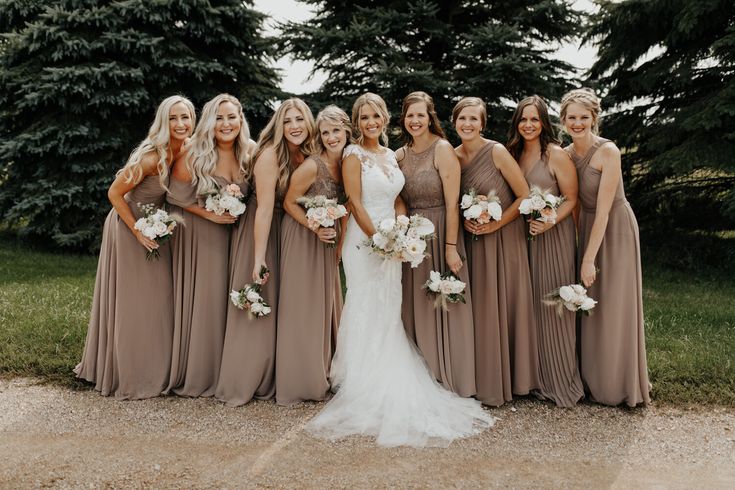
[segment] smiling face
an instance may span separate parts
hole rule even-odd
[[[572,139],[587,138],[591,136],[592,131],[595,121],[592,111],[586,108],[582,105],[578,103],[572,102],[567,105],[563,121],[565,129]]]
[[[536,106],[532,104],[529,104],[524,107],[519,121],[517,127],[519,134],[527,141],[531,141],[540,137],[542,130],[542,125],[539,112]]]
[[[328,153],[334,155],[341,155],[347,141],[347,134],[345,130],[342,126],[328,122],[322,122],[319,127],[319,133],[323,146]]]
[[[479,137],[483,128],[483,114],[482,107],[478,105],[473,105],[464,107],[457,116],[455,122],[455,129],[462,141],[469,141]]]
[[[215,131],[215,138],[217,142],[226,143],[232,142],[238,137],[241,126],[239,111],[238,107],[229,101],[225,101],[218,106],[216,114]]]
[[[417,102],[408,106],[404,121],[404,128],[414,139],[424,135],[429,129],[430,118],[428,112],[427,104],[424,102]]]
[[[168,120],[170,137],[173,139],[182,141],[191,136],[193,127],[192,115],[191,114],[188,107],[182,102],[178,102],[171,107]]]
[[[359,123],[359,129],[365,140],[379,140],[384,126],[385,122],[379,112],[369,103],[365,103],[360,107],[358,125]]]
[[[292,146],[299,146],[306,140],[309,135],[305,118],[301,111],[295,107],[291,107],[285,112],[283,125],[284,137]]]

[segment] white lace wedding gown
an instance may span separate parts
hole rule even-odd
[[[337,392],[320,413],[305,426],[311,434],[332,440],[354,434],[375,436],[380,446],[446,446],[454,439],[473,435],[494,424],[494,418],[484,411],[477,400],[461,398],[440,386],[434,379],[415,345],[407,338],[401,320],[401,263],[394,261],[385,261],[373,254],[362,244],[366,237],[352,216],[348,222],[343,249],[343,260],[346,277],[347,293],[340,323],[336,351],[331,368],[331,381]],[[349,145],[344,156],[357,155],[362,165],[362,202],[375,225],[385,218],[395,218],[394,203],[404,184],[404,178],[390,149],[381,155],[369,152],[356,145]]]

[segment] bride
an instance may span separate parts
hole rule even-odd
[[[455,439],[475,434],[494,424],[494,418],[485,412],[476,400],[461,398],[441,387],[434,379],[419,352],[406,336],[401,320],[401,264],[396,261],[385,261],[370,253],[370,248],[362,243],[376,232],[375,225],[384,219],[405,213],[405,206],[398,196],[405,182],[393,152],[379,143],[387,141],[388,112],[383,98],[368,92],[356,100],[352,112],[352,121],[358,136],[358,144],[348,146],[344,151],[343,173],[344,183],[352,208],[344,239],[343,258],[347,287],[347,293],[338,335],[336,352],[331,367],[331,382],[337,393],[325,407],[306,427],[311,434],[332,440],[354,434],[375,436],[380,446],[445,446]]]

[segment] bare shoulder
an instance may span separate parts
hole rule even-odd
[[[274,147],[272,145],[267,147],[261,152],[256,161],[254,165],[255,169],[262,168],[278,168],[277,161],[277,153]]]
[[[455,148],[453,148],[450,142],[445,139],[441,138],[437,143],[436,152],[440,153],[444,155],[455,154]]]
[[[406,154],[406,152],[405,147],[402,147],[395,151],[395,155],[396,159],[399,163],[405,158]]]
[[[547,151],[549,155],[549,163],[552,167],[574,165],[569,153],[557,144],[552,143],[547,146]]]
[[[598,150],[598,154],[603,157],[607,159],[608,158],[620,158],[621,153],[619,149],[615,143],[611,141],[607,141],[602,144]]]
[[[491,152],[492,152],[493,159],[496,164],[496,166],[499,165],[511,163],[515,163],[515,161],[505,146],[501,143],[496,143],[492,148]]]
[[[316,159],[310,156],[303,161],[293,172],[293,176],[315,176],[317,172],[317,164]]]
[[[157,153],[153,151],[148,151],[150,152],[145,153],[141,159],[140,164],[142,170],[144,175],[153,175],[158,173],[158,169],[159,157]]]

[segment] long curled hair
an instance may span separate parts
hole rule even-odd
[[[409,106],[413,104],[423,102],[427,108],[427,114],[429,118],[429,131],[443,139],[446,139],[446,135],[442,127],[436,111],[433,99],[430,95],[422,91],[415,91],[406,96],[403,100],[401,114],[399,120],[401,135],[405,143],[410,147],[413,143],[413,136],[405,129],[405,122]]]
[[[265,128],[261,131],[253,157],[246,173],[248,179],[252,175],[254,166],[260,156],[267,148],[272,146],[276,152],[279,171],[279,175],[277,183],[277,194],[285,194],[288,187],[290,175],[293,170],[291,163],[288,143],[284,135],[284,123],[286,112],[290,109],[294,108],[300,111],[306,122],[307,138],[299,145],[299,149],[304,156],[308,156],[314,153],[314,136],[317,131],[313,115],[307,104],[299,98],[291,98],[286,100],[278,107]]]
[[[234,151],[239,167],[241,175],[245,177],[248,164],[248,147],[250,138],[249,127],[245,118],[241,104],[236,97],[228,94],[219,94],[204,105],[201,115],[201,120],[194,133],[190,143],[190,148],[187,160],[187,167],[192,177],[192,185],[197,186],[196,195],[203,195],[217,188],[217,184],[213,176],[218,162],[218,154],[215,133],[217,110],[222,103],[229,102],[236,106],[240,120],[241,125],[239,133],[234,143]]]
[[[158,106],[153,122],[148,131],[147,136],[131,153],[125,165],[115,175],[124,175],[126,183],[139,183],[143,176],[142,160],[147,153],[154,153],[158,156],[157,169],[161,185],[165,190],[166,186],[165,182],[169,173],[168,161],[170,148],[169,114],[173,106],[179,103],[184,104],[189,111],[192,127],[195,126],[196,119],[195,108],[191,101],[185,97],[178,95],[165,98]]]
[[[334,105],[329,105],[320,111],[316,118],[315,124],[317,130],[314,139],[314,151],[318,154],[326,150],[323,142],[321,138],[321,133],[320,124],[325,123],[332,124],[336,126],[340,126],[346,133],[346,145],[353,143],[353,129],[348,115],[340,108]]]
[[[565,129],[564,122],[568,106],[573,103],[579,104],[591,112],[593,121],[591,130],[594,135],[599,135],[599,126],[601,107],[600,100],[592,89],[585,87],[577,89],[574,89],[566,93],[562,98],[560,112],[560,119],[562,123],[562,128]]]
[[[359,121],[361,108],[365,105],[369,105],[372,108],[380,115],[383,120],[383,126],[380,138],[384,145],[388,146],[389,141],[388,134],[388,127],[390,120],[390,114],[383,98],[376,94],[368,92],[357,98],[353,105],[351,118],[353,127],[356,133],[356,143],[362,145],[364,142],[364,136],[360,130]]]
[[[513,115],[508,132],[508,137],[507,148],[515,160],[518,161],[523,152],[525,141],[518,128],[525,108],[531,106],[536,107],[541,124],[540,142],[541,148],[541,156],[546,154],[547,148],[550,143],[560,144],[560,142],[556,137],[549,117],[547,105],[543,99],[537,95],[532,95],[521,100],[518,104]]]

